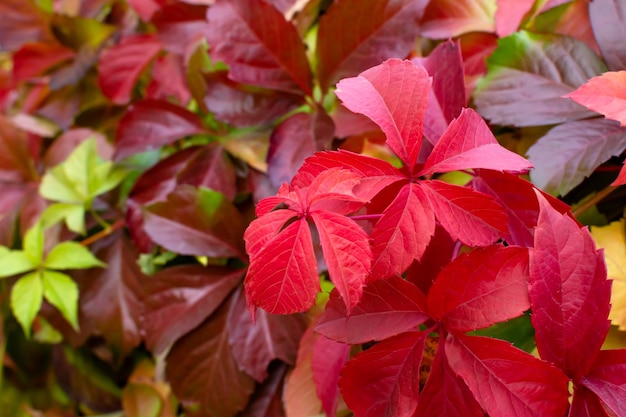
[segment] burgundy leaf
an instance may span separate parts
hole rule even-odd
[[[517,317],[530,307],[528,295],[528,250],[524,248],[498,246],[477,249],[469,253],[457,257],[442,270],[430,290],[427,298],[429,311],[434,317],[441,318],[447,329],[461,332],[465,332],[488,327],[496,323]]]
[[[130,101],[133,89],[141,73],[162,49],[162,45],[154,35],[147,34],[143,35],[132,35],[125,38],[118,44],[103,51],[100,56],[98,81],[103,94],[116,104],[126,104]]]
[[[483,337],[458,335],[460,336],[447,336],[445,348],[446,356],[453,371],[463,379],[482,408],[492,417],[531,417],[564,416],[568,408],[568,379],[560,370],[548,363],[540,360],[502,340]]]
[[[606,0],[604,1],[594,1],[589,4],[589,15],[595,38],[602,53],[603,57],[610,70],[622,70],[626,68],[626,54],[623,48],[619,48],[619,44],[626,35],[626,4],[618,0]]]
[[[581,229],[575,221],[551,207],[543,197],[538,196],[541,210],[535,235],[535,245],[530,254],[530,298],[532,309],[532,319],[538,350],[542,358],[555,364],[576,382],[589,371],[609,329],[608,315],[610,308],[611,282],[607,280],[607,273],[602,250],[596,250],[593,239],[586,228]]]
[[[273,370],[270,370],[270,375],[254,392],[245,410],[236,416],[238,417],[285,417],[285,413],[283,403],[284,381],[288,367],[286,364],[276,362],[276,366],[272,366]]]
[[[307,221],[301,218],[285,227],[281,232],[266,243],[252,259],[245,281],[246,296],[248,300],[248,304],[258,306],[271,313],[282,314],[299,312],[308,310],[314,303],[316,294],[320,288],[317,265],[311,241],[311,234]]]
[[[2,22],[2,29],[0,32],[0,50],[7,51],[13,51],[18,49],[25,44],[29,42],[42,41],[52,41],[54,37],[50,30],[48,18],[37,6],[36,2],[32,0],[3,0],[0,4],[0,15],[3,17]]]
[[[344,79],[338,83],[336,93],[346,107],[356,113],[364,114],[378,124],[386,135],[388,145],[411,170],[417,160],[422,142],[424,116],[431,84],[431,80],[424,69],[416,66],[409,61],[391,59],[362,73],[357,77]]]
[[[155,59],[152,75],[152,79],[147,87],[146,96],[148,98],[159,100],[166,100],[170,98],[175,98],[179,104],[185,105],[189,102],[191,95],[185,77],[185,70],[182,57],[170,53]]]
[[[438,181],[422,182],[423,188],[430,200],[432,208],[441,225],[450,233],[451,237],[471,246],[483,246],[491,244],[500,238],[507,230],[507,217],[502,207],[497,203],[493,197],[465,188]]]
[[[116,159],[122,159],[133,154],[159,148],[190,135],[205,133],[200,116],[170,102],[147,99],[135,103],[128,109],[120,121],[116,133]]]
[[[350,345],[336,342],[321,335],[316,341],[312,355],[311,366],[313,373],[313,378],[318,396],[321,400],[324,411],[327,417],[335,417],[339,400],[339,387],[338,383],[341,369],[349,358],[350,354]]]
[[[377,222],[371,235],[374,260],[369,279],[374,280],[402,274],[411,264],[416,259],[420,259],[435,231],[435,219],[427,196],[420,185],[413,183],[409,183],[402,188],[395,198],[384,211],[381,218]]]
[[[515,173],[522,173],[528,171],[532,166],[526,159],[506,149],[499,144],[491,131],[480,115],[470,108],[464,108],[459,117],[452,121],[435,146],[419,175],[423,175],[475,168],[482,168]]]
[[[596,394],[616,415],[621,416],[626,415],[626,404],[623,399],[626,398],[626,349],[618,350],[606,350],[600,351],[589,373],[583,377],[582,384]]]
[[[42,75],[47,71],[56,66],[74,57],[76,52],[60,44],[56,44],[36,42],[23,45],[20,49],[13,54],[13,68],[12,68],[14,80],[18,82]]]
[[[219,266],[204,267],[199,265],[183,265],[167,268],[162,270],[148,280],[145,288],[146,294],[144,303],[143,324],[144,337],[148,348],[156,354],[161,353],[181,337],[199,325],[217,309],[241,280],[243,276],[243,271]]]
[[[255,386],[252,378],[239,369],[228,341],[227,313],[229,308],[229,302],[219,308],[215,313],[198,328],[181,339],[174,345],[167,356],[166,376],[175,394],[185,407],[193,410],[197,407],[197,411],[189,414],[198,416],[211,417],[232,416],[244,409]]]
[[[207,8],[206,3],[193,4],[193,1],[181,2],[176,2],[166,1],[153,15],[151,22],[156,28],[158,37],[168,51],[183,56],[187,56],[188,49],[191,45],[203,42],[210,26],[206,19]]]
[[[222,60],[229,65],[231,78],[235,81],[289,92],[311,94],[311,75],[304,45],[293,25],[285,20],[284,16],[271,5],[261,0],[217,0],[215,4],[209,8],[207,15],[209,26],[207,33],[207,40],[211,48],[210,52],[214,60]]]
[[[229,342],[232,348],[232,353],[241,369],[251,376],[258,382],[263,382],[268,376],[268,367],[273,360],[278,359],[290,365],[294,365],[299,342],[306,328],[306,323],[302,315],[273,315],[261,310],[257,311],[254,324],[247,309],[245,297],[243,291],[237,291],[229,311],[227,322],[229,337]]]
[[[228,200],[234,200],[237,193],[237,176],[235,167],[231,159],[225,151],[224,147],[215,142],[213,142],[198,149],[193,155],[189,157],[186,165],[178,174],[176,179],[179,184],[188,184],[197,187],[204,187],[222,193]]]
[[[583,385],[575,386],[573,398],[568,417],[609,417],[601,401],[595,393]]]
[[[326,14],[320,20],[316,50],[318,66],[318,78],[323,91],[342,78],[353,76],[389,58],[405,58],[412,49],[419,32],[418,22],[427,3],[423,0],[341,0],[333,3]]]
[[[0,115],[0,181],[7,182],[27,182],[32,180],[36,180],[38,176],[35,167],[35,163],[31,149],[29,147],[27,136],[25,132],[17,128],[9,119],[4,116]]]
[[[425,302],[424,295],[412,284],[398,277],[392,277],[386,280],[376,281],[366,284],[360,301],[348,315],[345,304],[336,291],[332,291],[326,308],[315,329],[319,333],[329,338],[340,342],[352,344],[360,344],[372,341],[380,341],[403,332],[413,330],[429,318],[425,311]]]
[[[245,257],[242,240],[244,228],[243,219],[235,206],[220,193],[202,188],[197,189],[187,185],[181,185],[168,195],[167,201],[155,203],[144,209],[144,227],[147,234],[152,238],[154,242],[174,252],[187,255],[218,257]]]
[[[340,385],[342,393],[347,405],[353,412],[355,417],[411,416],[417,407],[420,385],[419,377],[425,341],[427,334],[419,332],[407,332],[385,340],[356,356],[346,364],[341,373]]]

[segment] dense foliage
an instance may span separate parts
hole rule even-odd
[[[626,126],[626,4],[616,0],[454,0],[5,0],[0,3],[0,317],[0,417],[101,415],[134,417],[367,416],[626,416],[626,317],[625,167]]]

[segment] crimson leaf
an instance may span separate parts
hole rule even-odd
[[[334,417],[339,403],[339,386],[338,384],[340,372],[350,355],[350,345],[339,343],[320,335],[315,342],[311,363],[312,371],[317,393],[322,402],[322,405],[327,417]]]
[[[570,410],[568,417],[609,417],[599,397],[591,390],[583,385],[577,385],[575,389]]]
[[[626,350],[622,349],[618,350],[612,350],[600,351],[589,373],[583,377],[582,384],[591,390],[615,413],[619,416],[626,415],[626,404],[623,400],[626,396]]]

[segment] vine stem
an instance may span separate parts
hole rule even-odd
[[[587,201],[582,204],[574,210],[573,209],[572,214],[577,217],[590,208],[605,198],[619,187],[610,185],[600,191],[595,195]]]
[[[111,225],[107,225],[104,229],[85,239],[79,243],[83,246],[88,246],[97,241],[109,235],[113,232],[119,229],[125,225],[125,221],[122,219],[120,219]]]
[[[105,230],[111,227],[111,225],[107,222],[92,208],[89,211],[89,212],[100,226]]]

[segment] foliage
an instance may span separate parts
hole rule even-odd
[[[0,356],[0,415],[33,416],[113,415],[132,417],[217,416],[626,416],[626,350],[602,348],[608,333],[624,327],[624,152],[625,5],[615,0],[532,1],[476,0],[85,0],[5,0],[0,5],[3,21],[0,36],[0,160]]]

